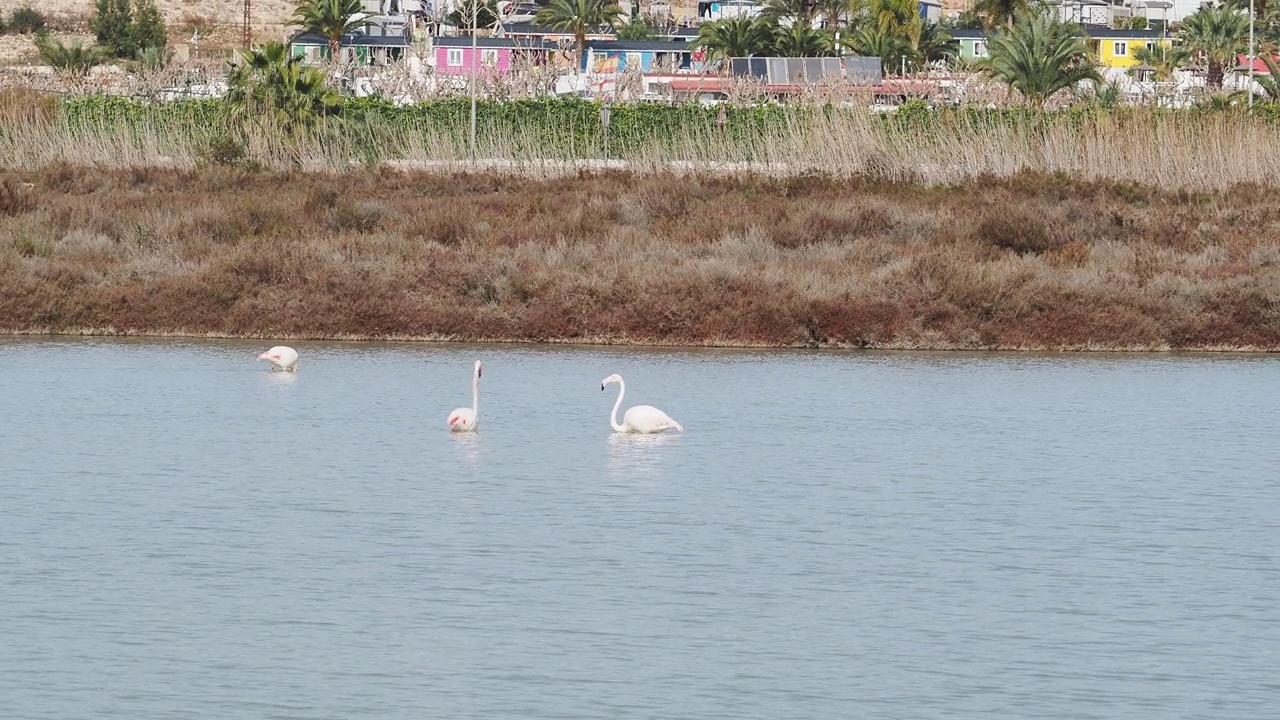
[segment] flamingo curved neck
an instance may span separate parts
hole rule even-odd
[[[617,413],[622,403],[625,392],[625,383],[620,378],[618,382],[620,391],[613,407],[610,419],[611,425],[614,430],[621,432],[627,428],[623,425],[618,423],[617,418]]]

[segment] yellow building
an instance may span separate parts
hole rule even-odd
[[[1126,69],[1142,64],[1135,56],[1138,51],[1145,47],[1171,47],[1171,39],[1162,36],[1159,30],[1132,30],[1086,29],[1091,54],[1100,67]]]

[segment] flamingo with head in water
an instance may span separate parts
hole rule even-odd
[[[271,362],[274,369],[278,368],[282,370],[296,372],[296,367],[298,359],[298,353],[293,348],[286,346],[275,346],[258,356],[257,360],[267,360]]]
[[[682,433],[683,429],[681,425],[662,411],[654,407],[646,405],[634,406],[625,411],[621,425],[617,421],[617,413],[625,394],[625,383],[620,375],[613,374],[603,380],[601,386],[602,391],[611,383],[619,383],[620,391],[610,416],[610,423],[615,432],[638,433],[650,434],[662,432],[672,427]]]
[[[482,374],[482,364],[478,359],[474,364],[472,383],[473,397],[473,404],[471,408],[458,408],[451,413],[448,419],[449,428],[453,432],[462,432],[475,430],[478,424],[478,381]]]

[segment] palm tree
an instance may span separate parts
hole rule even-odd
[[[699,26],[699,33],[692,45],[705,48],[710,59],[726,60],[735,57],[747,57],[771,52],[774,44],[774,32],[768,22],[760,18],[729,18],[703,24]]]
[[[1255,17],[1258,22],[1264,22],[1270,18],[1274,13],[1276,9],[1274,0],[1253,0],[1252,4]],[[1223,4],[1231,9],[1243,12],[1248,12],[1250,7],[1250,0],[1227,0]]]
[[[914,49],[924,63],[946,62],[959,55],[959,42],[937,24],[931,24],[923,28]]]
[[[371,15],[364,12],[361,0],[300,0],[295,7],[295,14],[292,21],[303,27],[305,31],[320,34],[327,38],[332,62],[337,63],[340,58],[342,37],[362,27]]]
[[[1237,54],[1243,50],[1248,36],[1248,16],[1226,6],[1215,8],[1203,8],[1183,19],[1178,28],[1178,33],[1183,43],[1192,53],[1204,57],[1207,62],[1206,84],[1211,88],[1222,88],[1224,74],[1224,68],[1235,61]]]
[[[585,49],[586,34],[594,28],[602,26],[616,27],[623,20],[624,12],[620,5],[603,0],[552,0],[548,6],[539,11],[535,17],[536,23],[542,26],[571,32],[574,36],[577,55],[577,67],[581,67]]]
[[[35,45],[42,60],[53,67],[55,71],[64,72],[71,75],[86,75],[92,67],[102,64],[105,54],[96,46],[84,47],[80,41],[68,46],[61,41],[51,38],[43,29],[35,35]]]
[[[795,23],[787,28],[779,28],[774,35],[774,51],[779,55],[789,57],[815,57],[829,54],[832,48],[832,38],[825,31],[814,29],[808,25]]]
[[[815,0],[766,0],[759,16],[779,26],[799,24],[810,27],[817,11]]]
[[[326,87],[323,73],[302,63],[300,58],[291,57],[287,47],[278,42],[271,42],[260,48],[239,51],[240,62],[232,64],[228,78],[228,91],[224,98],[233,117],[241,121],[268,118],[290,134],[300,128],[313,126],[319,119],[334,114],[339,108],[341,101],[337,93]]]
[[[822,16],[822,27],[830,32],[834,32],[840,29],[851,25],[855,18],[860,17],[866,0],[815,0],[813,5],[815,16]]]
[[[1018,90],[1033,106],[1041,107],[1049,97],[1084,80],[1101,81],[1101,76],[1088,59],[1088,50],[1077,25],[1040,13],[1025,13],[1019,15],[1012,28],[991,37],[988,44],[989,54],[980,64],[984,74],[1005,83],[1012,89]]]
[[[984,26],[989,29],[1001,25],[1012,28],[1018,16],[1032,11],[1032,0],[979,0],[973,7],[973,11],[982,18]]]
[[[1255,74],[1254,80],[1262,89],[1263,93],[1270,102],[1274,103],[1280,101],[1280,67],[1269,54],[1261,54],[1260,58],[1264,63],[1268,71],[1268,75]]]
[[[910,42],[905,38],[886,30],[873,26],[865,26],[845,41],[847,47],[857,54],[870,57],[879,57],[886,72],[896,71],[904,66],[914,66],[918,57]]]
[[[1185,66],[1190,60],[1190,55],[1186,48],[1181,45],[1164,46],[1155,45],[1141,47],[1134,52],[1134,57],[1138,62],[1153,67],[1156,80],[1161,81],[1166,81],[1170,79],[1177,68]]]

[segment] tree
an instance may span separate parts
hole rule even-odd
[[[1202,57],[1207,61],[1206,84],[1211,88],[1222,88],[1225,67],[1235,61],[1237,54],[1245,49],[1248,33],[1248,16],[1228,7],[1213,8],[1203,8],[1182,20],[1177,31],[1184,45],[1194,55]]]
[[[937,24],[932,24],[923,28],[917,41],[915,49],[921,61],[927,63],[946,62],[959,55],[959,42]]]
[[[137,47],[133,46],[132,31],[133,18],[129,0],[97,0],[95,17],[90,21],[90,27],[94,31],[97,42],[118,57],[130,57]]]
[[[815,0],[814,5],[816,16],[822,18],[822,27],[832,33],[842,28],[849,27],[855,19],[862,14],[864,0]]]
[[[616,30],[616,35],[619,40],[646,41],[657,39],[657,35],[651,27],[642,20],[634,17],[627,23],[619,26]]]
[[[158,6],[154,0],[135,0],[132,32],[135,48],[135,56],[138,51],[150,48],[163,49],[166,45],[166,28]]]
[[[978,0],[973,7],[973,11],[981,18],[986,28],[990,29],[1002,25],[1011,29],[1019,16],[1033,12],[1031,0]]]
[[[42,31],[36,34],[35,42],[37,50],[43,61],[59,71],[74,75],[86,75],[90,69],[103,61],[102,53],[99,48],[92,46],[86,48],[80,42],[67,46],[62,41],[51,38],[46,32]]]
[[[907,39],[892,32],[873,25],[863,27],[846,41],[846,45],[854,52],[860,55],[880,58],[885,72],[892,73],[907,65],[915,65],[917,56],[910,43]]]
[[[1186,48],[1181,45],[1164,46],[1155,45],[1150,47],[1146,46],[1137,49],[1134,54],[1134,58],[1141,64],[1145,64],[1155,68],[1154,74],[1157,81],[1167,81],[1172,78],[1174,72],[1177,68],[1185,66],[1191,59]]]
[[[446,16],[445,20],[451,25],[469,33],[475,32],[479,29],[491,29],[497,25],[499,12],[496,0],[462,0],[455,9]]]
[[[760,18],[741,17],[724,19],[699,25],[699,34],[692,44],[706,48],[709,59],[716,60],[727,60],[734,57],[748,57],[772,52],[774,41],[774,32],[768,22]]]
[[[371,15],[364,12],[362,0],[298,0],[292,22],[302,27],[305,31],[319,34],[327,38],[331,62],[338,63],[341,57],[342,37],[362,27]]]
[[[1018,90],[1033,106],[1042,107],[1048,98],[1085,80],[1101,81],[1101,76],[1088,59],[1088,50],[1076,24],[1038,13],[1025,13],[1018,16],[1011,29],[990,37],[988,45],[989,55],[979,65],[987,76],[1005,83],[1012,89]]]
[[[824,31],[818,30],[806,25],[795,23],[789,27],[781,28],[774,33],[774,44],[773,51],[781,56],[790,57],[816,57],[830,54],[833,46],[832,38]]]
[[[232,117],[241,122],[267,119],[289,133],[314,126],[323,118],[334,115],[340,110],[341,100],[337,93],[326,86],[323,73],[302,63],[300,58],[291,57],[286,46],[278,42],[270,42],[260,48],[239,51],[240,62],[232,63],[228,77],[228,91],[224,98]]]
[[[802,25],[806,27],[811,27],[817,11],[816,2],[812,0],[766,0],[759,15],[766,20],[778,26]]]
[[[615,27],[621,23],[624,12],[620,5],[604,0],[551,0],[550,4],[538,12],[535,18],[537,24],[547,27],[571,32],[574,37],[577,56],[577,67],[581,67],[585,51],[586,35],[594,28],[602,26]]]
[[[140,50],[147,48],[163,48],[166,44],[166,28],[155,0],[96,0],[96,16],[89,22],[98,43],[119,58],[134,58]]]
[[[1267,68],[1268,74],[1264,75],[1256,74],[1253,79],[1261,88],[1265,97],[1272,103],[1280,102],[1280,67],[1269,54],[1263,54],[1259,56]]]
[[[1275,13],[1277,3],[1273,0],[1253,0],[1253,9],[1257,22],[1264,22],[1270,20]],[[1247,13],[1250,8],[1250,0],[1227,0],[1222,4],[1234,10]]]

